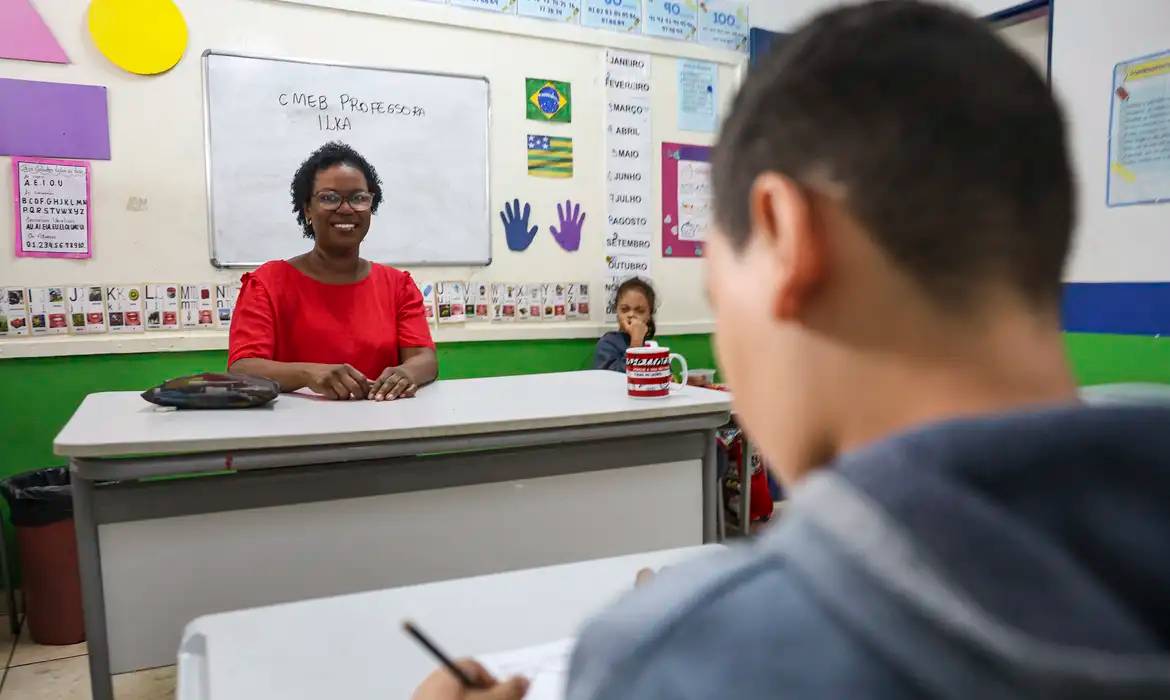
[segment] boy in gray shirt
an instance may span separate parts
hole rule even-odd
[[[780,522],[754,544],[663,572],[587,625],[572,656],[568,700],[698,698],[1170,697],[1170,409],[1080,407],[1064,352],[1060,321],[1061,277],[1073,226],[1074,196],[1062,116],[1041,76],[981,23],[960,13],[910,0],[892,0],[836,9],[813,20],[748,76],[721,131],[713,169],[718,233],[707,244],[709,289],[717,320],[716,347],[742,422],[793,496]],[[527,686],[522,678],[497,682],[469,661],[467,665],[489,688],[466,693],[443,671],[419,687],[418,700],[521,699]]]

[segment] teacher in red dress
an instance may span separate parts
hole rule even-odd
[[[408,273],[363,259],[358,252],[382,199],[381,183],[374,168],[358,153],[342,143],[328,143],[309,156],[295,174],[291,188],[293,210],[306,238],[314,240],[313,250],[293,258],[269,262],[245,276],[230,329],[229,371],[266,377],[278,382],[283,392],[307,387],[327,398],[339,400],[389,400],[408,397],[437,377],[437,358],[424,311],[422,295]]]

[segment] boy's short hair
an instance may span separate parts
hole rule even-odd
[[[714,158],[717,222],[732,242],[741,247],[749,236],[748,194],[757,175],[771,170],[810,186],[820,177],[844,187],[846,209],[864,225],[883,251],[941,305],[951,308],[969,307],[991,283],[1006,284],[1036,305],[1053,306],[1059,302],[1062,273],[1073,226],[1074,196],[1061,113],[1041,75],[982,22],[953,10],[911,0],[889,0],[830,11],[813,21],[751,71],[724,126]]]

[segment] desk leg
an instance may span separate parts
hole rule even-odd
[[[93,504],[96,489],[92,481],[74,476],[72,483],[74,513],[84,609],[92,694],[93,700],[114,700],[111,674],[97,524],[95,519]]]
[[[742,534],[746,536],[751,535],[751,481],[753,474],[753,449],[749,440],[744,433],[743,442],[743,467],[740,481],[741,485],[740,517]]]
[[[708,429],[705,433],[705,450],[702,465],[702,472],[703,486],[702,490],[703,502],[703,540],[704,544],[718,541],[717,526],[717,499],[720,498],[717,473],[716,432]]]

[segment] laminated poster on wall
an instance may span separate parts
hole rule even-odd
[[[567,285],[563,283],[558,282],[543,284],[543,321],[567,321]]]
[[[518,319],[521,321],[540,321],[543,313],[543,284],[525,284],[521,286],[521,294],[518,305]]]
[[[642,14],[641,0],[584,0],[582,23],[585,27],[632,33],[641,32]]]
[[[83,161],[20,157],[13,157],[12,161],[15,222],[15,254],[20,257],[77,258],[82,259],[92,257],[92,218],[90,206],[90,164]]]
[[[1111,101],[1107,203],[1109,207],[1170,202],[1170,51],[1118,63],[1114,68]]]
[[[64,287],[39,287],[26,289],[27,294],[29,313],[29,323],[32,335],[38,336],[45,335],[59,335],[68,333],[66,296]]]
[[[567,308],[567,315],[570,320],[581,320],[590,318],[590,304],[589,297],[590,285],[587,283],[580,282],[568,285],[566,304]]]
[[[677,125],[680,130],[714,133],[717,121],[717,88],[718,68],[714,63],[684,59],[677,59],[678,87]]]
[[[421,296],[426,320],[429,325],[433,325],[435,320],[435,285],[430,282],[424,282],[412,277],[415,284],[419,290]]]
[[[241,287],[240,283],[234,282],[227,284],[215,284],[214,289],[215,319],[219,328],[225,330],[229,330]]]
[[[450,0],[451,5],[499,13],[514,14],[516,11],[516,0]]]
[[[519,284],[497,282],[492,284],[492,314],[493,320],[501,322],[512,322],[516,321],[518,314]]]
[[[106,315],[103,290],[101,286],[92,285],[90,286],[75,286],[68,288],[68,307],[70,318],[70,327],[73,334],[98,334],[107,332]]]
[[[143,316],[143,291],[140,285],[117,285],[105,287],[105,298],[108,317],[108,322],[111,333],[139,333],[144,331]]]
[[[437,315],[439,324],[463,323],[467,320],[466,309],[467,282],[458,281],[436,282]]]
[[[518,15],[559,22],[575,23],[580,20],[582,0],[518,0]]]
[[[212,296],[212,284],[187,284],[180,287],[180,315],[182,327],[186,329],[196,329],[209,330],[217,327],[214,311],[214,302]]]
[[[664,142],[662,146],[662,253],[664,257],[702,257],[704,244],[708,238],[713,214],[713,190],[711,182],[711,147]]]
[[[748,52],[750,27],[747,3],[730,0],[703,0],[700,4],[700,42],[713,47],[742,52]]]
[[[649,35],[684,41],[695,41],[698,36],[698,22],[699,4],[698,0],[646,0],[646,26],[645,33]]]
[[[0,301],[0,313],[3,317],[3,330],[5,335],[11,337],[26,336],[30,334],[27,301],[27,293],[24,288],[14,287],[2,288],[3,297]]]
[[[467,292],[466,313],[469,320],[480,322],[490,321],[492,317],[491,306],[491,284],[482,281],[478,282],[473,281],[468,284]]]
[[[19,287],[0,288],[0,294],[4,295],[0,299],[0,315],[4,319],[0,328],[5,336],[12,337],[26,336],[30,334],[27,300],[27,290]]]
[[[654,156],[651,129],[650,55],[610,50],[605,53],[606,115],[606,207],[604,250],[606,256],[626,257],[641,256],[648,271],[652,248],[654,212],[651,206]]]
[[[144,291],[145,328],[149,331],[168,330],[176,330],[180,328],[180,289],[178,283],[146,284]]]

